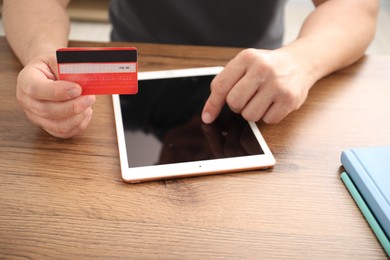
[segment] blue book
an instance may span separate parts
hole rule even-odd
[[[370,147],[356,148],[349,150],[343,151],[341,155],[341,162],[346,172],[341,177],[353,197],[388,255],[390,257],[390,245],[389,241],[390,233],[390,146],[385,146],[381,147]]]

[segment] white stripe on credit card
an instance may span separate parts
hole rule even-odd
[[[136,72],[136,63],[132,62],[133,63],[65,63],[59,64],[59,74],[76,74],[99,73],[117,73]]]

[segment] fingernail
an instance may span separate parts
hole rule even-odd
[[[67,93],[69,98],[74,98],[78,96],[80,96],[81,92],[81,89],[77,88],[73,88],[69,90],[68,91]]]
[[[91,108],[90,114],[87,120],[90,121],[92,117],[93,113],[93,111]]]
[[[209,124],[213,121],[212,120],[211,116],[209,112],[204,112],[202,115],[202,120],[205,124]]]
[[[89,121],[92,116],[92,111],[93,113],[92,109],[88,109],[83,112],[85,113],[83,113],[85,118],[88,118]]]
[[[94,104],[95,100],[95,96],[87,96],[84,101],[85,106],[88,107]]]

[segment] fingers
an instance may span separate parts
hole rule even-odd
[[[265,58],[257,53],[259,50],[247,49],[238,54],[236,57],[227,64],[223,71],[216,76],[211,84],[211,93],[204,107],[202,114],[202,119],[204,123],[209,123],[213,122],[220,112],[223,106],[226,102],[232,110],[239,114],[257,92],[262,84],[267,81],[271,71]]]
[[[66,81],[58,81],[49,79],[46,71],[36,65],[31,65],[24,68],[20,73],[18,77],[19,94],[25,95],[33,99],[39,100],[54,101],[62,101],[71,99],[81,95],[82,88],[77,84],[72,82]]]
[[[42,127],[45,131],[54,136],[60,138],[68,138],[72,137],[82,131],[86,129],[92,117],[93,111],[90,107],[88,109],[77,115],[72,117],[56,120],[52,120],[39,117],[26,110],[26,114],[31,121]]]
[[[85,129],[88,125],[92,116],[92,106],[96,99],[95,96],[83,96],[76,99],[64,102],[47,102],[37,105],[43,107],[40,109],[25,109],[25,112],[28,118],[34,123],[38,125],[54,136],[62,138],[67,138],[71,137]],[[35,103],[43,103],[39,101],[31,101]]]
[[[247,121],[258,121],[261,119],[267,123],[278,123],[291,112],[299,108],[305,100],[310,86],[299,68],[291,57],[281,55],[274,51],[269,51],[248,49],[239,53],[234,59],[229,62],[221,73],[215,77],[211,85],[211,93],[202,111],[202,119],[204,123],[208,124],[214,121],[220,112],[224,104],[227,103],[231,110],[242,115]]]
[[[234,62],[234,59],[226,65],[226,66],[213,80],[211,84],[211,94],[206,102],[202,112],[202,121],[207,124],[212,123],[219,114],[225,102],[227,96],[233,87],[245,74],[246,67],[240,66],[240,62]]]
[[[255,121],[259,120],[266,110],[272,97],[272,94],[266,86],[269,74],[268,76],[266,73],[259,73],[253,69],[249,69],[245,76],[238,82],[227,96],[226,101],[232,111],[236,113],[241,113],[244,118],[250,121]]]
[[[47,64],[39,63],[28,65],[20,72],[17,82],[17,98],[20,104],[23,108],[28,118],[34,123],[38,125],[54,136],[64,138],[69,138],[83,130],[88,126],[92,116],[92,106],[96,100],[96,96],[81,96],[81,87],[77,84],[65,81],[56,81]]]
[[[89,108],[94,104],[96,100],[96,96],[90,95],[92,96],[80,96],[76,98],[70,100],[64,101],[44,101],[33,99],[27,95],[23,97],[22,105],[26,111],[28,111],[38,117],[48,119],[50,120],[67,118],[79,114]]]
[[[262,119],[265,123],[272,124],[278,123],[284,119],[288,114],[300,107],[306,97],[303,97],[293,91],[296,91],[288,85],[281,85],[275,82],[266,82],[259,86],[257,91],[240,111],[238,111],[246,120],[256,122]]]

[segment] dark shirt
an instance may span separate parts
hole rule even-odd
[[[112,0],[110,6],[110,18],[113,28],[111,35],[112,41],[124,41],[158,43],[222,46],[229,46],[233,47],[273,49],[280,47],[283,39],[284,24],[284,7],[286,0],[274,0],[268,1],[252,0],[152,0]]]

